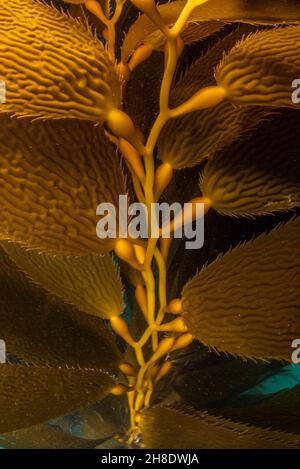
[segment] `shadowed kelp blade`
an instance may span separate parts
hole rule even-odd
[[[1,338],[5,340],[7,352],[30,363],[40,366],[69,366],[87,368],[99,368],[107,370],[113,373],[117,373],[117,367],[121,358],[113,337],[106,328],[102,319],[86,315],[52,297],[43,290],[31,283],[25,275],[18,270],[16,266],[2,250],[0,256],[0,324]]]
[[[277,448],[297,448],[299,444],[300,435],[294,435],[236,423],[219,417],[215,417],[205,412],[197,412],[187,407],[157,406],[145,411],[142,416],[141,427],[145,444],[147,448],[167,449],[195,449],[199,448],[204,449],[255,449],[262,448],[266,449]]]
[[[2,242],[3,247],[10,257],[16,264],[33,282],[59,297],[67,303],[74,305],[81,311],[94,316],[98,316],[104,319],[121,314],[124,310],[122,286],[118,270],[109,254],[101,257],[93,254],[77,257],[64,256],[60,255],[54,256],[40,254],[35,251],[29,251],[21,247],[15,243],[6,242]]]
[[[5,433],[36,424],[67,413],[100,400],[108,394],[114,385],[114,379],[108,374],[100,370],[92,369],[68,368],[64,367],[56,368],[19,365],[0,364],[0,433]]]

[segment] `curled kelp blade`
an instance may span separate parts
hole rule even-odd
[[[2,245],[10,257],[22,271],[28,275],[31,280],[62,299],[67,303],[74,305],[81,311],[94,316],[98,316],[104,319],[108,319],[112,316],[116,316],[122,313],[124,308],[122,285],[118,269],[112,259],[111,255],[107,254],[101,257],[93,254],[89,254],[85,256],[73,257],[60,255],[54,256],[42,254],[35,251],[29,251],[15,243],[3,242]]]
[[[97,369],[89,369],[58,367],[54,368],[48,367],[37,367],[22,365],[0,364],[0,433],[5,433],[40,423],[93,403],[102,399],[109,394],[114,385],[114,379],[107,373]]]
[[[286,110],[284,112],[263,125],[252,135],[246,139],[215,155],[210,159],[203,172],[200,179],[200,187],[203,195],[211,200],[212,207],[220,213],[235,216],[253,216],[291,209],[300,205],[300,163],[299,159],[300,131],[300,120],[297,111]]]
[[[69,434],[45,424],[38,425],[11,432],[0,436],[0,445],[6,449],[83,449],[92,449],[102,443],[102,439],[90,439],[80,438]]]
[[[244,104],[298,108],[299,104],[292,97],[293,89],[292,84],[300,72],[300,61],[298,51],[298,46],[300,39],[300,26],[296,25],[257,32],[251,35],[241,41],[225,56],[216,70],[216,82],[226,90],[227,97],[234,105],[246,105]]]
[[[165,163],[169,163],[175,170],[193,166],[212,156],[216,152],[230,145],[235,141],[256,128],[271,112],[270,108],[261,106],[233,107],[231,103],[227,100],[214,107],[187,114],[179,118],[173,119],[168,122],[161,133],[158,144],[158,150],[159,158]],[[193,63],[190,68],[176,85],[171,96],[171,107],[178,106],[193,96],[197,91],[203,87],[215,85],[214,69],[221,59],[225,51],[230,49],[241,38],[255,29],[249,25],[243,25],[219,41],[201,57]]]
[[[6,103],[1,105],[0,112],[7,112],[19,116],[27,116],[53,119],[62,118],[77,118],[95,121],[103,121],[108,111],[120,105],[120,87],[115,66],[110,60],[102,45],[87,26],[39,1],[29,0],[6,0],[1,3],[0,21],[1,43],[1,54],[0,75],[6,86]]]
[[[282,432],[269,430],[257,427],[236,423],[221,417],[216,417],[205,412],[197,412],[188,407],[170,406],[157,406],[147,410],[142,413],[141,424],[142,436],[146,448],[192,449],[190,448],[211,449],[245,449],[298,448],[300,440],[300,435],[295,435]]]
[[[1,249],[0,256],[0,323],[1,337],[5,342],[7,352],[12,355],[28,362],[41,366],[49,365],[54,367],[59,366],[87,367],[100,368],[115,374],[121,357],[113,338],[106,328],[102,319],[84,314],[57,300],[35,285],[21,272]]]
[[[123,62],[126,62],[134,50],[141,44],[151,44],[155,50],[163,50],[165,43],[165,38],[154,23],[145,15],[143,14],[136,20],[130,28],[124,39],[121,50],[121,57]],[[190,44],[209,36],[218,31],[223,27],[223,23],[215,20],[218,18],[214,18],[214,21],[207,21],[196,15],[192,15],[188,20],[182,32],[181,36],[185,44]],[[167,25],[172,26],[176,21],[186,2],[184,1],[175,1],[157,7],[162,18]]]
[[[222,409],[222,413],[233,420],[247,423],[251,422],[252,424],[264,427],[271,427],[277,430],[290,432],[295,434],[299,433],[300,423],[300,384],[291,389],[282,391],[271,396],[262,398],[261,402],[251,405],[247,405],[242,401],[241,405],[235,405]]]
[[[126,194],[124,177],[114,148],[100,129],[87,122],[67,120],[29,123],[26,119],[12,119],[5,115],[0,118],[0,175],[1,179],[0,194],[1,213],[0,218],[0,238],[19,242],[30,248],[35,248],[42,252],[61,253],[67,255],[82,255],[91,252],[102,253],[110,251],[114,244],[114,239],[97,237],[96,228],[99,218],[96,214],[97,205],[103,202],[113,204],[118,216],[119,194]]]
[[[208,21],[237,22],[241,22],[258,24],[298,23],[300,20],[300,6],[298,0],[293,0],[287,3],[280,0],[268,0],[263,2],[260,0],[227,0],[223,2],[219,0],[210,0],[204,4],[195,8],[189,19],[189,23]],[[126,60],[131,53],[139,44],[144,42],[145,38],[158,29],[146,15],[141,15],[131,27],[128,32],[125,38],[122,49],[122,59]],[[159,12],[166,23],[170,25],[174,24],[186,3],[185,1],[176,1],[169,4],[159,6]]]
[[[200,341],[214,349],[239,356],[266,359],[275,358],[292,361],[292,343],[300,334],[299,292],[300,276],[300,250],[299,245],[300,217],[286,225],[277,228],[270,234],[263,235],[253,241],[234,249],[202,269],[183,289],[183,316],[189,330]]]

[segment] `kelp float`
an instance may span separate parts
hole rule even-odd
[[[300,165],[299,161],[300,127],[299,105],[292,100],[292,81],[300,77],[300,6],[297,1],[261,0],[195,0],[164,2],[158,6],[154,0],[68,0],[51,4],[33,0],[0,0],[0,78],[6,83],[6,103],[0,106],[0,237],[2,245],[0,271],[0,331],[13,362],[0,365],[0,432],[7,447],[95,447],[103,442],[102,435],[89,441],[48,428],[44,422],[109,398],[119,407],[118,438],[130,446],[198,448],[291,448],[300,446],[299,385],[258,403],[239,405],[244,392],[292,360],[292,342],[300,336],[300,258],[299,245]],[[158,200],[205,203],[206,242],[200,253],[187,253],[183,241],[161,238],[99,239],[96,235],[96,208],[102,201],[118,207],[119,195],[127,194],[130,200],[143,202],[148,208]],[[130,307],[130,320],[124,311]]]

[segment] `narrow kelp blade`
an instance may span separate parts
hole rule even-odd
[[[236,105],[255,105],[298,108],[298,100],[292,99],[293,91],[293,82],[300,74],[300,61],[298,51],[298,46],[300,39],[300,25],[284,27],[257,32],[243,39],[233,47],[230,52],[226,54],[216,70],[216,80],[219,86],[223,87],[230,102]]]
[[[99,401],[109,394],[115,383],[113,377],[107,373],[97,369],[89,369],[58,367],[38,367],[22,365],[0,364],[0,433],[7,433],[25,427],[34,425],[65,414],[77,409]]]
[[[252,135],[222,152],[217,153],[209,161],[200,177],[200,188],[204,196],[210,199],[212,207],[219,213],[232,216],[252,216],[270,214],[295,208],[300,205],[300,161],[298,157],[300,141],[300,116],[297,111],[285,110],[263,125]]]
[[[57,300],[35,285],[22,273],[2,250],[0,256],[0,322],[1,338],[5,341],[7,352],[12,355],[28,362],[41,366],[49,365],[54,367],[58,366],[89,367],[105,369],[113,373],[117,373],[118,364],[121,359],[120,353],[116,347],[114,339],[106,328],[102,319],[86,315]]]
[[[170,120],[163,129],[158,142],[158,157],[165,163],[169,163],[174,169],[181,169],[194,166],[211,157],[218,151],[225,148],[252,131],[265,119],[271,114],[271,109],[261,106],[233,107],[231,103],[227,100],[214,107],[187,114],[181,117]],[[171,94],[171,107],[175,108],[190,98],[203,87],[215,85],[214,70],[226,50],[230,50],[237,41],[254,30],[252,26],[242,25],[216,43],[202,56],[192,64],[190,68],[178,82]]]
[[[257,427],[236,423],[221,417],[216,417],[205,412],[197,412],[188,407],[170,406],[156,406],[143,412],[141,420],[142,435],[144,443],[147,448],[160,449],[166,448],[171,449],[199,449],[245,449],[298,448],[300,440],[300,435],[295,435],[277,431],[269,430]]]
[[[7,449],[92,449],[102,443],[102,439],[86,439],[77,437],[69,434],[45,424],[42,424],[31,427],[4,434],[0,436],[0,445]]]
[[[94,316],[98,316],[104,319],[121,314],[124,310],[122,285],[119,272],[109,253],[101,257],[93,254],[89,254],[85,256],[75,257],[59,255],[53,256],[42,254],[35,251],[29,251],[21,247],[17,243],[2,242],[2,245],[9,256],[16,264],[33,282],[59,297],[67,303],[74,305],[81,311]]]
[[[257,0],[228,0],[224,1],[216,0],[210,0],[204,4],[195,8],[188,20],[191,23],[206,21],[239,22],[254,24],[300,23],[300,6],[297,0],[288,1],[276,0],[269,0],[265,1]],[[158,29],[155,24],[145,15],[141,15],[130,28],[125,38],[122,49],[122,59],[126,60],[131,53],[139,44],[144,42],[145,38]],[[166,24],[173,25],[176,21],[186,3],[185,1],[176,1],[169,4],[158,6],[159,12]]]
[[[6,86],[6,103],[1,105],[0,113],[8,112],[15,115],[54,119],[61,118],[78,118],[100,122],[104,120],[109,109],[118,107],[120,103],[120,85],[115,65],[109,58],[103,46],[86,24],[77,21],[40,1],[28,0],[7,0],[1,3],[0,26],[1,40],[1,54],[0,75],[4,78]]]
[[[189,330],[199,340],[213,349],[235,355],[260,359],[279,359],[292,361],[292,343],[300,334],[299,294],[300,270],[300,250],[299,246],[300,218],[276,229],[270,234],[262,235],[255,240],[232,250],[205,267],[192,279],[187,283],[183,290],[183,316]]]
[[[30,122],[24,119],[12,119],[3,115],[0,119],[0,174],[1,178],[0,195],[1,210],[0,223],[0,238],[19,242],[30,248],[35,248],[42,252],[61,253],[65,255],[82,255],[91,252],[102,254],[113,249],[114,239],[100,239],[95,232],[99,218],[96,214],[97,205],[103,202],[112,204],[118,213],[119,201],[119,194],[126,194],[125,182],[120,164],[114,148],[100,129],[87,122],[68,120],[64,121]]]

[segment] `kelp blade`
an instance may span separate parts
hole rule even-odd
[[[122,313],[124,308],[123,299],[122,286],[119,273],[109,253],[102,257],[93,254],[89,254],[85,256],[74,257],[59,255],[55,256],[40,254],[35,251],[29,251],[21,247],[15,243],[6,242],[2,242],[3,247],[10,257],[22,271],[26,273],[32,281],[61,298],[67,303],[74,305],[82,312],[107,319],[112,316],[116,316]]]
[[[300,141],[300,115],[297,111],[286,109],[259,127],[254,133],[243,140],[214,155],[209,161],[200,178],[200,187],[203,195],[211,200],[212,207],[218,212],[225,215],[250,217],[284,211],[299,207],[300,201],[300,161],[298,157]],[[291,128],[290,122],[294,122]]]
[[[212,263],[202,269],[183,289],[183,316],[189,330],[199,340],[213,349],[234,355],[262,359],[279,359],[292,361],[292,343],[300,334],[299,294],[300,270],[300,249],[299,245],[300,227],[300,217],[298,219],[276,229],[270,234],[266,234],[219,257]]]
[[[256,32],[235,45],[231,51],[225,56],[216,70],[216,82],[226,90],[227,97],[234,105],[256,105],[298,108],[299,104],[292,99],[292,82],[300,75],[300,63],[298,47],[300,39],[300,26],[296,25]]]
[[[114,385],[114,379],[108,374],[100,370],[73,368],[56,368],[19,365],[0,364],[0,433],[5,433],[29,426],[34,425],[70,412],[76,409],[86,406],[102,399],[108,394]]]
[[[87,368],[100,368],[111,373],[117,373],[121,355],[111,334],[106,327],[103,320],[98,317],[89,316],[59,301],[44,290],[33,285],[1,249],[0,254],[0,322],[1,338],[5,341],[7,352],[13,356],[39,366],[50,366],[54,367],[65,366]]]
[[[99,217],[95,216],[97,207],[101,202],[110,203],[117,209],[119,205],[119,194],[126,194],[125,181],[115,150],[102,131],[88,122],[68,120],[64,121],[30,122],[24,119],[11,119],[7,116],[1,116],[0,121],[0,175],[2,183],[0,189],[1,216],[0,221],[0,238],[15,241],[41,252],[69,255],[82,255],[94,252],[101,254],[113,249],[114,239],[97,237],[96,228]]]
[[[108,110],[120,105],[120,85],[115,66],[110,60],[102,44],[84,24],[77,21],[40,1],[28,0],[0,0],[1,61],[0,68],[0,77],[6,81],[6,103],[1,105],[0,113],[8,112],[13,115],[52,119],[63,118],[77,118],[100,122],[104,120]]]
[[[152,448],[161,449],[165,448],[172,449],[225,449],[255,449],[262,448],[266,449],[291,448],[297,448],[299,444],[300,435],[294,435],[282,432],[268,430],[257,427],[248,426],[230,421],[221,417],[215,417],[205,412],[197,412],[192,409],[187,407],[171,406],[157,406],[145,411],[142,415],[141,426],[144,441],[147,448]]]

